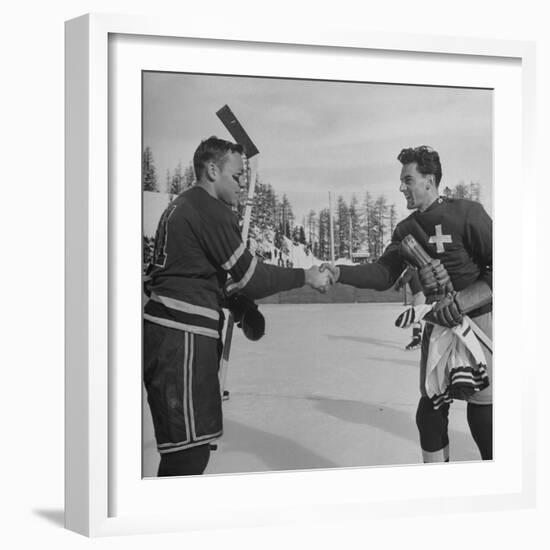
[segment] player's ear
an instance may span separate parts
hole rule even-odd
[[[206,175],[209,180],[212,181],[216,179],[219,171],[217,165],[212,161],[211,161],[207,163],[206,168]]]

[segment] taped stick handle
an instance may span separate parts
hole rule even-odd
[[[416,267],[422,268],[429,264],[433,260],[424,249],[418,242],[412,234],[406,235],[402,241],[402,245],[406,252],[407,257],[412,257],[414,261]]]
[[[402,252],[406,259],[418,268],[422,268],[430,264],[434,259],[429,255],[412,234],[407,234],[401,242]],[[431,297],[436,301],[444,297],[449,292],[453,292],[453,284],[449,281],[446,288]]]
[[[255,187],[257,178],[258,168],[258,158],[257,156],[249,160],[249,184],[245,210],[243,220],[243,224],[241,232],[241,237],[246,246],[247,242],[251,217],[251,213],[254,200]]]

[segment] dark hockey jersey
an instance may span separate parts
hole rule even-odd
[[[412,234],[432,258],[439,258],[448,271],[455,290],[460,291],[479,279],[485,280],[492,288],[492,221],[480,203],[464,199],[450,199],[441,197],[423,212],[415,211],[396,226],[391,242],[376,263],[356,266],[340,266],[340,275],[339,282],[353,285],[360,288],[388,289],[392,286],[405,267],[405,262],[399,251],[401,240],[408,234]]]
[[[220,337],[221,323],[221,310],[223,306],[224,293],[241,292],[253,300],[281,291],[304,285],[304,271],[300,269],[282,268],[259,263],[242,242],[236,215],[225,204],[211,196],[203,188],[196,186],[185,191],[172,201],[161,216],[156,233],[153,257],[148,272],[147,290],[150,297],[145,306],[144,319],[162,325],[216,338]]]

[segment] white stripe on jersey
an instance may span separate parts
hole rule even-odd
[[[228,260],[221,266],[224,270],[229,271],[237,262],[245,251],[245,246],[242,242],[239,246]]]
[[[227,292],[230,293],[236,290],[242,290],[253,276],[257,263],[257,258],[254,256],[247,271],[241,279],[237,282],[232,283],[227,286]]]
[[[220,316],[218,311],[179,300],[157,295],[156,293],[152,293],[150,299],[163,304],[169,308],[187,313],[200,315],[217,321],[219,320]]]

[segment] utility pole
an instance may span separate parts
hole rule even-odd
[[[329,209],[330,231],[330,259],[333,264],[335,260],[334,255],[334,237],[333,218],[332,207],[331,194],[329,190]]]

